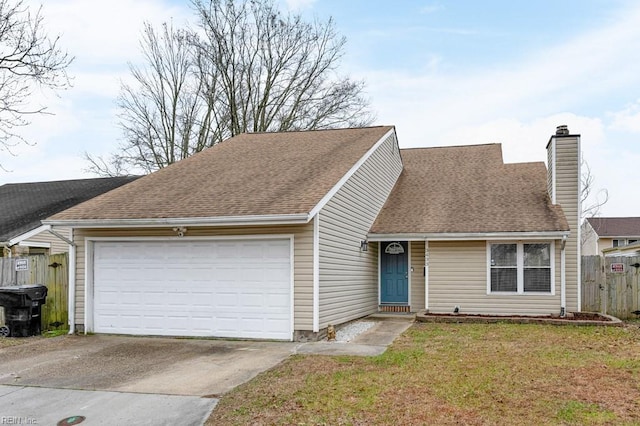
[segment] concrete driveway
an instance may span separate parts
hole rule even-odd
[[[153,338],[99,335],[86,336],[64,336],[48,339],[38,339],[23,345],[0,349],[0,404],[3,408],[1,416],[12,416],[25,422],[32,418],[39,424],[53,424],[70,416],[86,416],[85,424],[202,424],[217,402],[217,397],[279,363],[295,351],[296,343],[274,342]]]

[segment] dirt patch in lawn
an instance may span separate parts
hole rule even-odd
[[[548,325],[499,323],[489,324],[416,323],[393,343],[385,353],[376,357],[294,356],[248,383],[224,395],[207,424],[300,425],[375,425],[398,424],[486,425],[490,424],[513,425],[529,424],[558,425],[640,424],[640,330],[637,326],[623,327],[557,327]]]

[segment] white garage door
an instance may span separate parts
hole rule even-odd
[[[94,332],[143,335],[238,337],[292,340],[290,239],[261,239],[249,240],[230,240],[128,241],[123,242],[101,241],[94,242],[93,326]]]

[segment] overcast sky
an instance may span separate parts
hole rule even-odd
[[[640,216],[638,137],[640,126],[640,2],[613,0],[463,1],[281,0],[283,9],[294,9],[309,19],[333,17],[340,32],[349,39],[341,70],[355,79],[364,79],[379,125],[395,125],[401,147],[502,143],[505,162],[545,161],[545,145],[558,124],[567,124],[572,133],[581,133],[583,154],[595,177],[595,189],[606,188],[611,198],[602,211],[602,216]],[[74,87],[56,96],[44,93],[41,99],[55,115],[35,118],[23,135],[35,144],[19,146],[14,158],[0,151],[0,161],[10,172],[0,172],[0,184],[88,177],[82,152],[105,155],[116,149],[122,135],[117,126],[116,100],[121,80],[129,78],[127,62],[140,62],[139,40],[144,20],[159,24],[170,19],[178,27],[194,20],[189,0],[111,0],[105,3],[83,0],[46,0],[42,6],[48,31],[62,34],[61,44],[76,58],[70,70],[74,78]],[[41,2],[28,0],[36,8]]]

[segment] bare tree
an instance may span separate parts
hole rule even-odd
[[[85,152],[85,157],[90,163],[89,171],[108,176],[128,174],[130,167],[147,173],[189,156],[207,146],[208,129],[200,119],[205,106],[200,96],[200,89],[201,80],[195,71],[189,33],[165,23],[158,33],[149,23],[145,23],[141,48],[147,67],[142,68],[129,64],[134,84],[122,83],[118,103],[121,112],[119,116],[124,138],[119,150],[108,159],[99,156],[94,157]]]
[[[47,113],[45,106],[32,106],[34,90],[38,88],[65,89],[70,86],[70,80],[67,74],[67,69],[73,58],[59,48],[59,36],[51,38],[46,35],[43,28],[43,18],[40,7],[34,15],[22,1],[0,0],[0,150],[12,154],[12,148],[21,142],[28,142],[18,134],[18,129],[29,124],[28,116],[38,114]]]
[[[156,37],[153,28],[147,23],[142,44],[148,69],[131,68],[136,87],[124,85],[119,103],[125,142],[119,152],[106,162],[92,161],[91,170],[100,174],[114,174],[113,167],[104,167],[117,162],[147,171],[161,168],[230,137],[245,132],[254,132],[322,129],[348,126],[355,127],[370,124],[373,119],[364,96],[364,83],[339,75],[337,71],[344,52],[346,39],[338,34],[332,20],[305,22],[300,15],[281,13],[272,0],[235,1],[231,0],[192,0],[198,20],[198,31],[175,31],[165,26],[161,38]]]
[[[590,217],[595,217],[599,215],[602,207],[607,203],[609,198],[607,189],[600,189],[596,192],[594,192],[594,184],[595,176],[592,174],[591,169],[586,160],[582,159],[581,164],[582,173],[581,174],[581,192],[580,196],[582,209],[581,210],[581,217],[584,219]],[[593,199],[589,198],[594,195]]]
[[[580,194],[581,208],[580,216],[582,224],[587,218],[591,218],[599,216],[601,208],[608,202],[609,197],[607,189],[600,189],[594,193],[594,185],[595,177],[592,173],[590,167],[584,158],[581,161],[581,192]],[[583,244],[589,236],[584,231],[581,235],[582,239]]]

